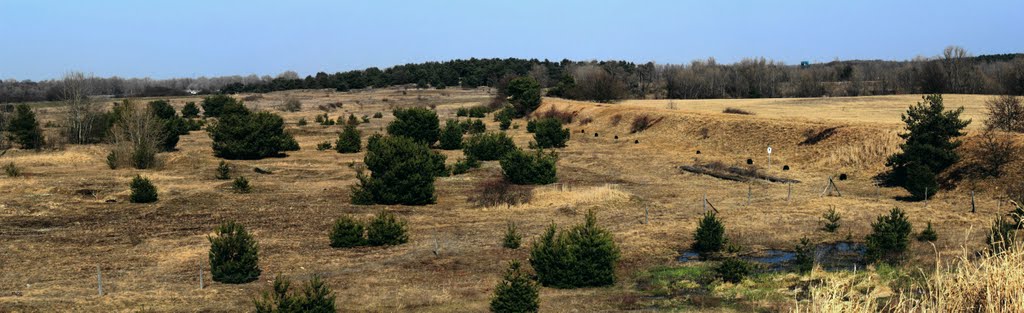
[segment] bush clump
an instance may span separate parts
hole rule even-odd
[[[916,239],[923,242],[935,242],[938,238],[937,234],[934,230],[931,223],[928,221],[926,228],[919,233]]]
[[[406,222],[398,219],[394,214],[385,211],[381,211],[377,216],[368,223],[367,230],[367,243],[372,246],[397,245],[405,243],[409,240],[406,231]]]
[[[533,243],[531,248],[530,261],[537,274],[538,280],[542,285],[559,288],[570,288],[604,286],[613,284],[615,280],[614,268],[620,256],[619,250],[614,242],[610,233],[596,224],[596,214],[592,211],[588,211],[584,223],[576,226],[570,230],[557,233],[556,225],[551,225],[542,237]]]
[[[1000,216],[997,216],[990,227],[986,241],[992,252],[997,253],[1004,251],[1011,248],[1016,240],[1015,231],[1017,229],[1017,225]]]
[[[207,237],[211,244],[209,255],[210,269],[214,281],[232,284],[240,284],[254,281],[259,277],[261,270],[258,264],[258,246],[256,242],[242,225],[232,221],[221,225],[216,230],[216,236]]]
[[[10,162],[3,166],[3,167],[5,174],[9,177],[18,177],[22,175],[21,172],[20,168],[16,166],[15,162]]]
[[[283,131],[283,119],[278,115],[266,112],[253,113],[242,107],[238,111],[227,114],[221,115],[216,123],[208,128],[209,134],[213,141],[213,149],[216,156],[228,159],[259,159],[278,155],[285,151],[295,151],[299,150],[298,144],[292,136]]]
[[[521,236],[517,230],[517,226],[513,221],[509,221],[507,225],[505,236],[504,235],[502,246],[509,249],[516,249],[520,247],[521,241]]]
[[[517,149],[506,154],[500,161],[503,177],[508,181],[514,184],[525,185],[540,185],[553,183],[557,181],[557,170],[556,163],[558,159],[558,155],[553,151],[545,153],[541,148],[532,152],[528,152]]]
[[[429,204],[435,202],[434,191],[434,178],[446,172],[445,163],[445,156],[430,150],[426,145],[405,137],[386,136],[388,137],[372,137],[368,140],[367,151],[363,161],[371,172],[369,177],[360,172],[357,176],[359,183],[353,187],[351,198],[352,204],[391,204],[420,205]]]
[[[822,230],[829,232],[835,232],[841,225],[841,215],[836,211],[834,207],[830,207],[828,211],[823,214],[824,224]]]
[[[317,144],[316,149],[319,151],[324,151],[332,149],[333,146],[331,142],[329,141],[324,141]]]
[[[464,132],[461,123],[455,120],[448,120],[441,132],[439,142],[439,147],[444,150],[457,150],[462,148],[463,136]]]
[[[234,106],[241,106],[241,102],[228,95],[221,94],[217,95],[212,95],[204,98],[201,104],[204,112],[204,117],[220,117],[225,107]]]
[[[230,179],[230,173],[231,169],[229,165],[223,160],[221,160],[216,169],[216,178],[221,180],[225,180]]]
[[[425,108],[395,109],[393,113],[396,119],[387,127],[388,134],[394,136],[402,136],[410,138],[417,142],[425,144],[428,146],[433,145],[438,139],[440,135],[440,126],[437,114],[433,111]]]
[[[555,118],[544,118],[536,121],[534,128],[534,137],[537,147],[544,148],[561,148],[566,146],[566,142],[569,138],[569,130],[562,127],[562,122]]]
[[[42,148],[44,144],[44,140],[43,133],[36,118],[35,114],[27,104],[20,104],[15,107],[15,112],[7,123],[7,130],[10,134],[11,140],[19,145],[23,149],[31,149],[38,150]]]
[[[885,262],[891,264],[898,264],[909,246],[909,236],[912,231],[912,226],[903,211],[898,208],[893,208],[888,215],[883,215],[878,217],[876,222],[872,223],[872,233],[865,238],[867,249],[866,255],[869,260],[874,262],[879,261]]]
[[[198,107],[195,102],[186,102],[186,103],[182,109],[181,108],[181,113],[182,117],[187,118],[195,118],[199,116],[200,111]]]
[[[727,258],[721,262],[715,269],[716,276],[726,282],[733,283],[740,283],[746,277],[750,275],[751,271],[751,266],[746,262],[737,258]]]
[[[248,180],[243,176],[239,176],[233,181],[232,186],[232,190],[237,193],[247,193],[251,192],[251,187]]]
[[[808,273],[813,269],[815,261],[815,246],[813,246],[808,238],[805,237],[800,239],[799,244],[795,248],[795,260],[794,262],[799,273],[804,274]]]
[[[362,246],[366,244],[364,223],[348,216],[343,216],[335,221],[330,234],[330,246],[337,248],[344,248]]]
[[[283,100],[282,108],[284,111],[291,112],[296,112],[301,111],[302,107],[301,101],[296,98],[292,97],[288,97]]]
[[[508,100],[513,109],[512,112],[516,118],[527,116],[539,107],[541,103],[541,88],[538,82],[531,77],[525,76],[512,79],[506,88],[506,93],[508,96]]]
[[[725,235],[725,229],[723,223],[719,220],[714,212],[708,210],[704,215],[697,229],[694,234],[694,241],[690,248],[694,251],[705,257],[711,254],[721,251],[726,242]]]
[[[515,313],[538,312],[539,308],[539,286],[524,273],[518,261],[512,261],[505,273],[502,280],[495,289],[495,293],[490,303],[490,311],[496,313]]]
[[[130,200],[131,203],[150,203],[158,201],[157,188],[151,183],[149,179],[141,177],[140,175],[136,175],[133,179],[130,184],[131,191]]]
[[[337,153],[355,153],[361,151],[361,132],[357,129],[355,125],[346,125],[341,133],[340,133],[335,145]]]
[[[513,140],[504,133],[498,132],[494,133],[485,133],[468,137],[463,144],[463,151],[466,156],[475,158],[476,160],[487,161],[499,160],[509,153],[517,149]]]
[[[335,297],[332,291],[322,280],[319,276],[314,275],[304,287],[301,292],[290,290],[291,282],[279,276],[275,278],[271,292],[262,292],[262,299],[254,299],[255,313],[279,313],[302,312],[314,312],[319,313],[336,312]]]
[[[451,173],[453,175],[457,175],[465,173],[474,168],[479,168],[481,165],[480,161],[479,161],[474,158],[470,156],[459,160],[452,166]]]

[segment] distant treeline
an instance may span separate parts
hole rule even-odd
[[[340,91],[401,85],[414,85],[420,88],[473,88],[484,86],[500,88],[514,77],[531,76],[547,89],[547,95],[580,100],[609,101],[631,98],[660,98],[683,99],[846,96],[922,93],[963,93],[1024,95],[1024,54],[1006,54],[973,56],[956,46],[945,49],[940,56],[906,61],[858,60],[789,65],[763,58],[746,59],[732,64],[719,64],[713,58],[680,65],[664,65],[651,62],[640,64],[622,61],[552,61],[532,59],[474,59],[399,65],[381,70],[375,67],[331,74],[322,72],[301,79],[295,72],[286,72],[276,77],[251,75],[208,78],[159,80],[110,78],[89,78],[90,94],[117,96],[170,96],[186,94],[186,90],[202,93],[268,92],[285,90],[330,88]],[[59,100],[58,80],[36,82],[26,81],[0,81],[0,102]]]

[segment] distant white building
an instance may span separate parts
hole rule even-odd
[[[185,91],[192,95],[197,95],[200,91],[201,90],[187,89]]]

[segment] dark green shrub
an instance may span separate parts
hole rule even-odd
[[[323,126],[330,126],[335,125],[335,121],[329,117],[328,113],[325,113],[321,115],[316,115],[314,121],[319,124]]]
[[[909,246],[909,236],[912,231],[912,226],[907,219],[903,211],[898,208],[893,208],[888,215],[879,216],[876,222],[872,223],[872,233],[867,236],[865,241],[867,246],[866,257],[871,261],[882,261],[891,264],[898,264],[902,259],[903,255]]]
[[[367,150],[364,161],[372,175],[358,174],[359,183],[353,187],[351,199],[353,204],[391,204],[422,205],[434,202],[434,177],[445,171],[445,156],[430,150],[426,145],[405,137],[390,136],[377,139],[371,137],[368,141]]]
[[[297,121],[297,126],[304,126],[308,125],[308,122],[305,117],[301,118]]]
[[[347,120],[346,125],[356,126],[356,125],[360,124],[360,122],[358,118],[353,114],[350,113],[350,114]]]
[[[906,167],[906,180],[903,187],[910,192],[915,199],[923,200],[935,194],[939,186],[935,173],[933,172],[926,166],[918,164],[913,164]]]
[[[472,120],[467,120],[463,128],[464,131],[469,134],[478,134],[486,132],[486,125],[479,119],[474,119]]]
[[[505,131],[503,130],[507,130],[511,127],[512,120],[511,116],[499,114],[498,116],[499,118],[499,129]]]
[[[319,276],[314,275],[301,292],[290,290],[291,282],[286,280],[280,276],[276,277],[273,286],[272,292],[263,292],[262,299],[254,299],[255,313],[331,313],[336,312],[335,297],[332,291],[322,280]]]
[[[185,128],[189,131],[196,131],[201,130],[204,124],[204,120],[196,119],[186,119],[184,120]]]
[[[361,132],[353,125],[346,125],[343,130],[335,144],[337,152],[342,153],[353,153],[361,151]]]
[[[933,242],[937,240],[937,234],[934,230],[931,223],[928,221],[926,228],[917,236],[917,240],[923,242],[927,241],[928,242]]]
[[[251,192],[251,187],[248,180],[243,176],[239,176],[233,181],[232,186],[232,190],[238,193],[247,193]]]
[[[715,269],[716,276],[726,282],[733,283],[740,283],[746,277],[750,275],[751,271],[751,266],[746,262],[737,258],[727,258],[720,263]]]
[[[332,149],[333,146],[331,142],[329,141],[326,141],[318,143],[316,147],[318,151],[324,151]]]
[[[337,248],[345,248],[366,245],[365,232],[365,228],[363,222],[354,219],[348,216],[344,216],[337,219],[334,224],[330,234],[330,246]]]
[[[258,245],[242,225],[232,221],[221,225],[216,230],[216,236],[207,237],[211,244],[209,255],[210,269],[214,281],[231,284],[247,283],[254,281],[259,277],[261,270],[258,264]]]
[[[133,178],[130,184],[131,191],[130,202],[135,203],[150,203],[158,201],[157,188],[147,179],[138,175]]]
[[[963,135],[962,131],[971,121],[960,120],[960,115],[963,111],[963,107],[950,111],[945,111],[942,96],[935,94],[923,96],[923,101],[912,107],[901,117],[906,126],[907,132],[899,135],[906,141],[900,146],[900,152],[889,157],[886,164],[891,169],[886,178],[888,183],[906,188],[916,199],[926,199],[925,188],[931,193],[937,186],[934,174],[942,172],[960,159],[956,151],[961,144],[957,138]]]
[[[383,118],[383,116],[382,112],[377,112],[375,113],[374,113],[372,117],[375,118]]]
[[[527,274],[522,271],[519,261],[512,261],[504,275],[502,280],[495,289],[495,293],[490,303],[490,311],[496,313],[515,313],[538,312],[539,308],[539,287],[535,282],[531,280]]]
[[[370,117],[367,115],[363,115],[361,118],[361,122],[364,123],[370,123]]]
[[[113,150],[108,153],[108,154],[106,158],[106,162],[109,168],[112,169],[116,169],[120,166],[119,157],[116,151],[117,150]]]
[[[835,207],[830,207],[828,211],[822,215],[825,221],[824,225],[822,229],[827,232],[835,232],[841,225],[841,215],[833,208]]]
[[[228,95],[221,94],[209,96],[204,98],[201,104],[204,112],[204,117],[220,117],[227,106],[240,106],[241,102]]]
[[[815,246],[811,244],[810,240],[805,237],[800,239],[799,244],[795,248],[795,263],[797,271],[802,274],[808,273],[813,269],[815,261]]]
[[[516,78],[510,81],[506,89],[506,93],[509,97],[509,102],[512,106],[515,117],[524,117],[528,115],[539,107],[541,103],[541,86],[530,76]]]
[[[215,125],[208,127],[209,134],[213,141],[213,149],[216,156],[228,159],[258,159],[280,155],[283,151],[294,151],[299,150],[298,144],[292,136],[283,131],[283,120],[280,116],[266,112],[251,113],[246,111],[221,116]]]
[[[7,128],[11,141],[15,142],[23,149],[33,149],[37,150],[42,148],[44,144],[44,139],[42,131],[36,118],[34,113],[28,105],[24,104],[18,104],[13,115],[8,122]]]
[[[199,116],[200,111],[198,107],[195,103],[196,102],[187,102],[181,110],[181,113],[182,117],[187,118],[195,118]]]
[[[372,246],[397,245],[405,243],[409,240],[406,231],[406,222],[398,220],[394,214],[382,210],[375,218],[370,221],[367,227],[367,243]]]
[[[584,224],[578,225],[567,232],[559,233],[556,238],[556,228],[553,224],[544,235],[532,244],[530,261],[537,274],[538,280],[542,285],[559,288],[568,288],[602,286],[611,285],[615,280],[614,269],[620,255],[610,233],[606,230],[596,225],[596,216],[593,211],[588,211]]]
[[[472,136],[466,139],[463,145],[464,154],[468,157],[472,157],[478,160],[485,161],[489,161],[498,160],[502,158],[507,154],[517,149],[513,140],[504,133],[486,133]]]
[[[705,257],[711,254],[721,251],[726,242],[725,235],[725,229],[723,223],[719,220],[714,212],[708,210],[704,215],[697,229],[694,234],[694,241],[691,246],[692,250]]]
[[[469,108],[467,114],[468,117],[477,118],[481,118],[485,117],[487,113],[488,113],[492,110],[491,109],[485,106],[475,106]]]
[[[480,167],[481,163],[473,157],[470,156],[463,159],[458,160],[452,167],[451,171],[452,175],[457,175],[462,174],[467,172],[471,169]]]
[[[148,103],[149,106],[155,117],[159,119],[162,125],[161,139],[158,145],[161,151],[174,151],[181,135],[188,134],[189,128],[184,119],[178,116],[175,110],[167,100],[156,100]]]
[[[527,121],[526,129],[528,133],[535,133],[536,129],[536,125],[537,121],[536,119],[532,119]]]
[[[468,114],[469,110],[468,109],[464,107],[461,107],[457,109],[456,114],[457,117],[467,117],[469,113]]]
[[[569,138],[569,130],[562,127],[561,121],[555,118],[544,118],[537,121],[535,126],[534,137],[537,147],[544,148],[558,148],[565,147],[565,143]]]
[[[440,135],[439,148],[446,150],[456,150],[462,148],[463,134],[464,133],[460,123],[455,120],[448,120]]]
[[[429,146],[438,140],[440,133],[439,121],[436,112],[430,110],[425,108],[409,108],[407,109],[397,109],[392,112],[396,118],[387,128],[388,134],[394,136],[404,136]]]
[[[225,161],[221,160],[216,169],[216,178],[218,179],[225,180],[230,179],[230,167]]]
[[[503,239],[503,247],[510,249],[516,249],[520,247],[521,241],[521,235],[517,231],[517,227],[515,223],[509,220],[507,227],[505,235]]]
[[[558,159],[558,155],[553,151],[546,153],[542,150],[536,150],[532,152],[528,152],[517,149],[503,156],[500,161],[503,177],[508,181],[514,184],[527,185],[540,185],[553,183],[557,181],[557,170],[556,163]]]

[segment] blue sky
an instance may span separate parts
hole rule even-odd
[[[302,75],[435,60],[476,57],[514,57],[558,60],[621,59],[639,62],[680,63],[711,57],[728,64],[746,57],[761,56],[790,63],[844,59],[909,59],[919,55],[935,56],[947,45],[961,45],[974,54],[1024,52],[1024,1],[538,1],[145,1],[102,1],[0,0],[0,78],[45,79],[60,77],[65,71],[76,70],[100,76],[145,77],[157,78],[259,74],[273,75],[291,69]]]

